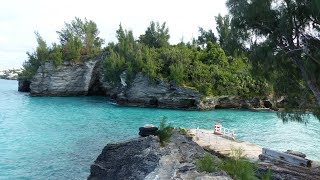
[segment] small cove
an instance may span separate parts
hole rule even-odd
[[[224,110],[202,111],[188,111],[116,106],[103,97],[30,97],[25,93],[17,92],[17,81],[0,80],[0,179],[49,179],[85,179],[89,174],[89,167],[107,143],[129,139],[137,136],[138,128],[147,123],[159,124],[160,119],[164,116],[168,117],[168,121],[174,126],[189,128],[211,129],[215,122],[221,122],[225,127],[237,129],[238,138],[261,146],[283,151],[289,149],[297,150],[306,153],[308,158],[320,161],[320,137],[320,122],[311,116],[307,125],[295,122],[283,123],[274,112],[260,111]]]

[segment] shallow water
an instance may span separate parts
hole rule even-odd
[[[220,122],[228,128],[235,128],[240,139],[278,150],[294,149],[306,153],[308,158],[320,161],[320,122],[311,116],[307,125],[295,122],[283,123],[274,112],[262,112],[231,110],[218,110],[201,112],[144,108],[115,106],[103,97],[30,97],[25,93],[17,92],[17,81],[0,80],[0,179],[85,179],[89,174],[90,166],[107,143],[129,139],[137,136],[138,128],[148,123],[159,124],[160,119],[164,116],[168,117],[168,121],[173,125],[189,128],[203,128],[210,129],[215,122]]]

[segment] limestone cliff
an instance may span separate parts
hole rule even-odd
[[[201,94],[194,89],[180,86],[162,79],[152,80],[141,73],[137,73],[135,77],[128,82],[125,72],[119,77],[119,82],[121,78],[121,83],[115,84],[109,82],[105,80],[103,61],[105,54],[101,54],[81,64],[74,64],[66,62],[59,66],[55,66],[50,63],[46,63],[38,68],[37,72],[31,80],[19,80],[19,91],[30,91],[30,95],[35,96],[68,96],[97,95],[108,96],[115,100],[118,104],[133,106],[156,107],[165,108],[188,109],[194,109],[205,110],[217,108],[233,108],[240,109],[271,108],[275,106],[269,101],[256,98],[252,99],[242,99],[238,97],[219,97],[203,98]]]

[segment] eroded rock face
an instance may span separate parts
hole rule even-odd
[[[92,180],[105,179],[130,179],[134,180],[146,179],[150,180],[157,179],[223,179],[227,180],[231,179],[226,173],[221,171],[216,173],[210,174],[201,173],[197,171],[195,163],[197,159],[204,156],[205,152],[203,149],[186,136],[175,132],[171,138],[171,142],[164,147],[160,147],[157,137],[151,136],[131,140],[126,142],[107,145],[91,167],[91,175],[87,178]],[[218,157],[212,156],[214,158],[218,161]]]
[[[249,98],[247,99],[241,98],[234,96],[221,96],[219,97],[209,97],[205,98],[198,103],[198,109],[206,110],[211,109],[271,109],[275,106],[269,101],[271,100],[264,100],[257,98]]]
[[[93,91],[98,91],[103,93],[102,85],[98,76],[98,73],[94,71],[97,67],[99,60],[95,59],[91,59],[93,60],[87,61],[83,64],[75,64],[65,63],[62,65],[57,67],[50,63],[45,63],[44,65],[40,66],[35,76],[33,77],[31,85],[30,84],[31,95],[36,96],[72,96],[87,95]]]
[[[189,88],[178,86],[174,84],[171,84],[163,80],[158,80],[156,83],[140,73],[138,73],[131,83],[129,87],[125,90],[126,104],[131,105],[150,106],[155,107],[168,108],[191,109],[196,109],[197,106],[196,102],[199,100],[201,95],[196,91]]]

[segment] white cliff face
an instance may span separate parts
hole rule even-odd
[[[40,66],[35,76],[33,77],[31,85],[30,84],[31,95],[40,96],[64,96],[83,95],[87,95],[90,85],[92,78],[93,71],[98,61],[96,60],[91,60],[81,64],[72,64],[64,63],[63,65],[56,67],[50,63],[45,63],[44,65]]]

